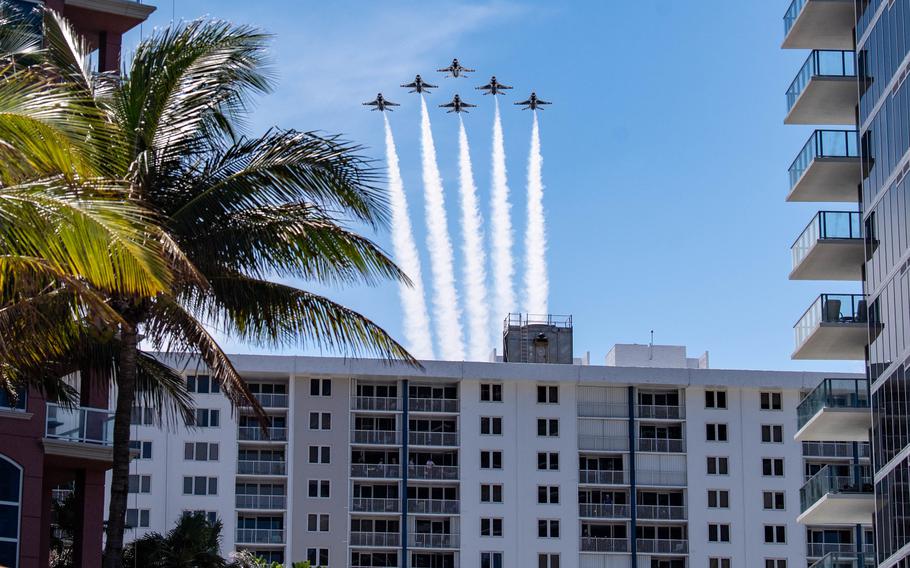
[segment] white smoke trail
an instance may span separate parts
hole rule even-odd
[[[462,216],[465,299],[469,333],[468,356],[470,360],[483,360],[491,348],[489,337],[485,263],[486,259],[483,244],[482,218],[477,203],[477,191],[473,176],[468,139],[463,122],[459,117],[459,173]]]
[[[412,281],[412,287],[403,283],[399,285],[399,294],[404,314],[404,332],[409,352],[419,359],[433,359],[434,355],[427,308],[425,301],[421,265],[410,222],[407,200],[402,181],[396,147],[391,128],[387,117],[384,112],[386,155],[389,173],[389,196],[392,217],[391,222],[393,250],[396,262]]]
[[[453,269],[453,252],[448,230],[443,186],[438,167],[429,116],[427,110],[425,100],[421,96],[421,139],[422,169],[425,197],[425,212],[427,228],[427,239],[434,285],[433,304],[438,346],[444,360],[453,361],[464,361],[464,350],[458,300]]]
[[[546,262],[546,237],[543,202],[542,162],[537,115],[535,111],[533,121],[528,169],[527,203],[528,213],[525,244],[526,258],[526,272],[525,283],[527,299],[526,310],[533,314],[548,314],[548,278]]]
[[[516,310],[514,290],[513,286],[514,268],[512,254],[512,239],[511,208],[507,178],[503,135],[498,100],[495,96],[495,114],[493,128],[491,208],[491,230],[492,264],[494,295],[494,338],[500,330],[501,323],[507,314]]]

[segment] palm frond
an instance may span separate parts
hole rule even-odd
[[[182,425],[189,426],[193,425],[195,407],[194,400],[191,394],[187,391],[185,379],[175,370],[148,353],[140,352],[138,362],[137,388],[136,395],[137,401],[144,407],[157,409],[160,423],[171,426]]]

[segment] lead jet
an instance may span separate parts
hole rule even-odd
[[[378,93],[376,99],[372,101],[362,103],[363,105],[368,106],[373,106],[372,111],[391,111],[394,110],[388,107],[399,106],[399,104],[386,100],[381,93]]]
[[[467,76],[466,74],[474,71],[474,69],[464,68],[459,62],[457,58],[455,58],[450,66],[446,68],[442,68],[437,70],[438,72],[447,73],[447,77],[452,76],[450,77],[457,78],[460,76]]]
[[[521,110],[537,110],[540,105],[548,105],[553,103],[548,102],[538,98],[535,92],[532,92],[528,100],[514,103],[516,105],[522,105],[525,107]],[[539,110],[543,110],[542,108]]]
[[[408,93],[421,93],[425,92],[429,93],[429,90],[437,88],[437,86],[428,83],[422,80],[421,76],[418,74],[413,82],[406,84],[402,84],[401,87],[411,89]]]
[[[501,91],[512,89],[513,87],[502,84],[498,82],[495,76],[492,76],[489,83],[487,85],[476,87],[477,90],[482,90],[486,92],[482,93],[485,95],[490,94],[494,95],[501,94],[505,94]]]
[[[455,94],[453,99],[450,103],[444,104],[440,104],[439,107],[444,108],[451,109],[447,111],[449,113],[456,112],[454,113],[469,112],[465,109],[476,107],[477,105],[467,103],[461,100],[459,95]]]

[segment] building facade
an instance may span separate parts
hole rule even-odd
[[[794,441],[799,401],[826,379],[857,380],[862,377],[813,373],[711,370],[702,359],[687,358],[683,347],[616,345],[603,364],[424,362],[424,369],[393,366],[375,360],[237,355],[232,361],[251,386],[272,420],[267,436],[246,410],[233,413],[203,371],[184,361],[170,360],[186,374],[197,403],[197,429],[159,428],[152,413],[136,408],[133,438],[140,457],[132,463],[129,536],[169,530],[184,511],[201,511],[224,524],[224,553],[247,548],[268,559],[336,567],[409,566],[417,568],[558,566],[654,568],[755,566],[754,559],[773,561],[775,568],[805,566],[807,555],[821,556],[824,546],[809,544],[807,531],[795,521],[802,487],[816,464],[841,463],[847,452],[842,444]]]

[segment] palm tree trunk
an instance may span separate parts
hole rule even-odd
[[[130,433],[132,410],[134,404],[137,378],[138,352],[138,335],[136,326],[132,321],[130,326],[123,326],[121,333],[121,347],[118,358],[117,385],[117,398],[115,410],[113,437],[113,463],[107,529],[107,539],[103,562],[104,568],[122,568],[124,531],[128,492],[128,483],[130,459]]]

